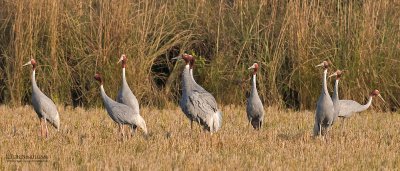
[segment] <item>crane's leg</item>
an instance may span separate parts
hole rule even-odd
[[[195,118],[199,129],[198,129],[201,134],[202,131],[202,125],[200,123],[200,119],[199,118]]]
[[[322,135],[322,127],[320,123],[318,124],[319,128],[319,131],[318,136]]]
[[[48,133],[47,120],[48,119],[44,118],[45,132],[45,137],[48,138]]]
[[[129,128],[132,126],[128,125],[127,124],[128,129],[127,127],[127,139],[130,139],[132,134],[130,134]]]
[[[43,118],[39,118],[40,120],[40,128],[41,126],[40,131],[40,136],[44,137],[42,136],[44,136],[43,133]]]
[[[248,127],[252,128],[252,127],[251,123],[252,119],[251,117],[248,117]]]
[[[123,127],[123,125],[122,124],[118,124],[119,128],[119,133],[120,133],[122,137],[122,142],[124,140]]]
[[[193,129],[193,120],[190,120],[190,125],[192,131]]]
[[[344,130],[344,125],[345,121],[343,116],[342,121],[342,129],[341,127],[343,133]]]
[[[121,124],[121,134],[123,138],[124,136],[124,126],[125,125]]]
[[[328,136],[329,128],[330,127],[326,128],[326,131],[324,136],[323,136],[326,142],[327,143],[328,143],[328,139],[329,137]]]

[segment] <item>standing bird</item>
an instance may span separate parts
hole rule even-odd
[[[103,82],[100,74],[96,74],[94,77],[95,80],[99,81],[100,85],[101,95],[104,105],[107,111],[107,112],[114,122],[116,122],[119,126],[119,127],[122,137],[124,137],[124,130],[123,125],[127,125],[131,126],[132,130],[132,134],[135,131],[137,127],[141,128],[146,135],[147,135],[147,129],[146,124],[144,120],[140,115],[135,113],[133,109],[126,105],[121,103],[116,102],[106,95],[106,94],[103,87]]]
[[[257,63],[255,63],[250,67],[247,69],[253,69],[252,86],[251,90],[250,95],[247,100],[247,105],[246,110],[249,121],[253,127],[254,129],[259,130],[261,127],[263,123],[264,114],[264,110],[263,105],[258,94],[256,86],[256,74],[259,67]]]
[[[31,60],[23,65],[23,66],[32,65],[32,75],[31,79],[32,85],[32,105],[40,120],[41,132],[41,136],[45,136],[43,135],[44,133],[47,139],[48,135],[48,131],[47,122],[48,120],[57,130],[58,131],[60,127],[60,123],[59,114],[57,110],[57,108],[53,101],[44,94],[38,87],[36,83],[35,75],[35,71],[37,63],[34,59],[31,59]],[[43,126],[45,126],[45,134],[43,131]]]
[[[127,59],[126,55],[123,54],[119,60],[118,62],[119,64],[122,60],[122,84],[117,97],[117,102],[122,103],[130,107],[134,110],[134,113],[140,115],[139,108],[139,104],[137,99],[130,89],[128,84],[126,80],[125,71],[125,70]]]
[[[217,131],[221,128],[222,122],[222,112],[218,109],[217,104],[215,99],[212,95],[199,85],[195,82],[190,73],[190,63],[193,59],[193,55],[183,54],[179,56],[172,59],[182,59],[186,62],[185,68],[182,74],[182,96],[179,104],[182,110],[186,116],[190,119],[192,128],[192,122],[195,121],[202,125],[204,129],[209,131],[212,133]]]
[[[313,130],[314,136],[325,135],[328,133],[330,127],[333,123],[334,119],[334,108],[333,103],[328,91],[327,86],[327,75],[329,64],[326,60],[321,63],[315,67],[323,67],[324,70],[323,75],[322,88],[320,96],[317,103],[315,118],[315,122]]]

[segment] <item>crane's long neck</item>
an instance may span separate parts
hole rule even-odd
[[[365,110],[369,108],[371,106],[373,97],[370,95],[368,101],[364,106],[363,104],[363,110]]]
[[[250,93],[254,94],[252,93],[257,93],[256,82],[256,74],[253,74],[252,79],[252,92]]]
[[[35,69],[33,69],[31,79],[32,84],[33,88],[37,88],[37,85],[35,77]]]
[[[324,94],[329,96],[329,93],[327,87],[327,71],[328,73],[327,69],[324,69],[323,77],[323,81],[322,90],[324,93]]]
[[[191,78],[194,83],[197,84],[194,78],[193,73],[193,69],[191,67],[189,71],[190,72]]]
[[[106,104],[106,100],[107,101],[110,99],[106,94],[102,83],[100,87],[101,93],[101,95],[104,103]]]
[[[122,79],[123,83],[127,83],[126,78],[125,71],[125,67],[123,67],[122,70]]]
[[[336,79],[335,84],[334,90],[333,94],[332,99],[334,102],[337,101],[335,102],[339,101],[338,89],[339,79]]]
[[[192,81],[193,83],[192,78],[190,72],[190,67],[188,63],[186,66],[185,64],[185,69],[184,69],[182,77],[183,77],[182,80],[182,88],[183,94],[188,93],[190,90],[191,92],[192,86]]]

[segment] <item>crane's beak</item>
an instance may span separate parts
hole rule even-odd
[[[23,65],[23,67],[31,64],[31,61],[28,62]]]
[[[385,104],[386,102],[380,94],[377,95]]]
[[[255,65],[252,65],[252,66],[247,69],[254,69],[255,67]]]
[[[314,66],[316,67],[320,67],[324,66],[324,63],[321,63],[321,64]]]
[[[177,56],[171,59],[172,60],[178,60],[182,59],[182,55],[178,55],[180,56]]]
[[[333,76],[337,76],[337,72],[334,73],[327,78],[329,78]]]
[[[123,57],[122,57],[118,60],[117,64],[121,62],[123,59]]]

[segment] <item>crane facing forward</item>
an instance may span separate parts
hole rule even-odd
[[[38,87],[36,83],[35,75],[35,71],[37,63],[34,59],[31,59],[31,60],[23,65],[23,66],[32,65],[32,74],[31,78],[32,86],[32,97],[31,101],[34,109],[38,116],[40,120],[41,132],[41,136],[45,136],[47,139],[48,135],[48,131],[47,122],[48,120],[57,130],[58,131],[60,127],[60,121],[59,114],[57,110],[57,108],[53,101],[44,94]],[[43,127],[45,127],[45,133],[44,131],[43,133],[44,129]]]
[[[201,126],[202,125],[204,129],[209,131],[212,133],[217,131],[221,128],[222,122],[222,112],[218,109],[216,101],[214,97],[208,92],[204,90],[201,86],[196,84],[190,73],[190,61],[193,60],[193,55],[183,54],[179,56],[172,59],[183,59],[186,65],[182,74],[182,96],[179,103],[182,110],[186,116],[190,119],[192,128],[192,121],[198,122]]]
[[[336,80],[334,90],[334,94],[332,97],[333,101],[339,101],[339,105],[340,109],[338,116],[338,117],[342,118],[343,122],[342,123],[342,130],[345,122],[345,119],[351,117],[354,113],[358,113],[364,111],[368,109],[372,103],[372,99],[377,96],[378,97],[384,102],[386,101],[383,98],[380,94],[379,90],[374,90],[370,93],[368,101],[365,105],[362,105],[355,101],[351,100],[339,100],[338,95],[338,84],[340,77],[343,72],[338,71],[340,70],[337,71],[328,77],[336,76]]]
[[[124,130],[123,125],[127,125],[131,126],[132,130],[132,133],[134,133],[137,127],[141,128],[146,135],[147,135],[147,129],[146,124],[144,120],[139,114],[135,114],[132,108],[124,104],[116,102],[106,95],[106,94],[103,87],[103,82],[100,74],[96,74],[94,77],[95,80],[99,81],[100,85],[101,96],[105,107],[107,111],[107,112],[114,122],[115,122],[119,125],[119,129],[122,136],[123,138],[124,136]]]
[[[247,105],[246,109],[247,115],[249,121],[253,127],[253,128],[257,130],[261,129],[263,122],[264,114],[264,110],[263,105],[258,94],[256,86],[256,74],[258,70],[259,67],[257,63],[255,63],[250,67],[247,69],[253,69],[252,84],[252,86],[250,94],[247,100]]]
[[[317,67],[323,67],[324,70],[323,75],[322,84],[322,88],[321,93],[317,102],[316,109],[315,117],[315,121],[313,130],[314,136],[324,135],[326,136],[334,120],[334,108],[333,103],[328,91],[327,86],[327,71],[329,67],[329,63],[327,61],[323,61],[322,63],[316,66]]]

